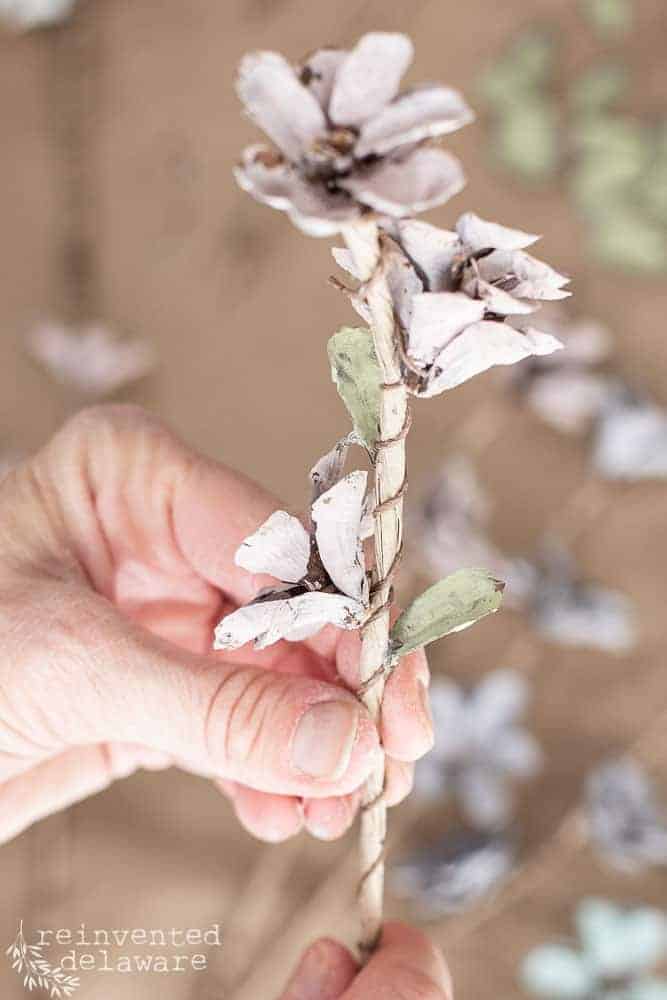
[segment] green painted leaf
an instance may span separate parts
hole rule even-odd
[[[498,610],[501,602],[504,585],[495,579],[485,570],[465,569],[456,572],[427,589],[402,613],[391,630],[390,643],[392,658],[397,659],[450,633],[464,629],[483,617]]]
[[[632,0],[583,0],[583,11],[595,29],[602,38],[607,39],[617,38],[627,33],[633,25],[633,5]]]
[[[329,339],[328,348],[332,377],[339,394],[350,414],[354,428],[361,442],[373,453],[379,435],[379,419],[381,374],[375,353],[372,336],[369,330],[362,328],[343,327]]]
[[[559,158],[559,132],[556,108],[552,103],[539,97],[533,97],[506,110],[495,123],[494,154],[506,168],[528,180],[537,181],[547,179],[557,169]]]
[[[598,111],[616,103],[623,95],[627,89],[629,74],[627,68],[617,64],[605,63],[591,68],[574,81],[570,89],[570,100],[576,110],[585,112]]]

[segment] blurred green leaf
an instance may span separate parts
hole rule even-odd
[[[634,16],[632,0],[583,0],[583,11],[597,33],[605,40],[618,38],[626,34],[632,27]]]
[[[592,249],[600,261],[606,265],[639,273],[658,273],[667,269],[667,236],[663,228],[646,218],[637,207],[622,204],[616,206],[606,214],[597,219],[591,235]]]
[[[579,119],[573,130],[573,142],[575,149],[588,153],[598,152],[610,157],[622,157],[635,161],[644,163],[651,153],[652,139],[648,130],[640,120],[628,117],[592,113]]]
[[[545,86],[550,80],[553,74],[555,51],[555,44],[553,34],[547,30],[532,28],[520,35],[502,57],[482,75],[479,86],[479,91],[483,99],[498,110],[503,110],[509,105],[520,103],[527,97],[534,96],[532,92]]]
[[[667,225],[667,158],[655,161],[647,171],[640,184],[640,196],[650,217],[655,220]]]
[[[617,102],[627,90],[629,75],[627,68],[618,64],[606,63],[593,67],[585,72],[571,84],[569,95],[571,103],[576,110],[580,112],[600,111]]]
[[[331,374],[339,394],[350,414],[354,428],[361,442],[373,453],[379,434],[379,415],[381,388],[381,375],[374,348],[372,336],[369,330],[362,328],[343,327],[328,341],[328,354],[331,366]]]
[[[424,591],[399,617],[391,630],[390,643],[392,659],[397,659],[450,633],[464,629],[483,617],[498,610],[501,603],[503,585],[484,570],[464,569],[449,576]]]
[[[493,139],[493,152],[497,159],[511,172],[531,181],[542,181],[551,176],[557,168],[560,156],[558,118],[555,106],[549,101],[534,97],[505,110],[495,124]]]

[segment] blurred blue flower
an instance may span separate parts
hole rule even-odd
[[[667,919],[662,911],[648,907],[624,909],[604,899],[590,898],[582,901],[576,910],[575,921],[579,942],[579,947],[557,944],[543,945],[528,953],[522,964],[521,977],[524,986],[532,994],[552,1000],[667,1000],[667,980],[650,975],[653,969],[664,957],[667,951]]]

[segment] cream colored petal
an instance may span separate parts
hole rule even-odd
[[[327,128],[325,115],[316,97],[300,81],[293,67],[278,53],[266,51],[247,54],[240,64],[237,82],[237,92],[250,117],[276,144],[291,161],[296,162],[318,137],[324,134]]]
[[[539,240],[540,236],[505,227],[496,223],[483,220],[473,212],[467,212],[460,217],[456,225],[457,232],[461,240],[471,251],[476,252],[483,249],[516,250],[526,248]]]
[[[300,69],[300,77],[309,91],[315,96],[323,110],[327,112],[337,71],[349,53],[345,50],[333,48],[323,48],[313,53],[306,61]]]
[[[484,302],[473,299],[462,293],[452,293],[448,292],[432,293],[427,292],[415,295],[412,300],[412,317],[408,334],[408,352],[411,358],[420,364],[426,366],[431,365],[449,342],[468,326],[481,320],[485,311]]]
[[[379,113],[397,94],[401,79],[413,59],[413,44],[407,36],[399,33],[373,32],[363,36],[338,68],[329,105],[329,116],[334,123],[345,126],[358,126]]]
[[[362,126],[354,154],[360,158],[371,154],[382,155],[406,143],[416,143],[428,138],[434,138],[455,131],[474,119],[474,115],[460,94],[456,90],[438,85],[422,85],[400,95]]]
[[[434,363],[434,370],[440,370],[432,379],[422,395],[429,397],[457,386],[496,365],[510,365],[533,355],[549,354],[563,346],[551,335],[532,330],[521,332],[504,323],[489,321],[483,321],[472,325],[457,337],[443,350]]]
[[[286,583],[296,583],[305,576],[310,556],[310,539],[300,520],[279,509],[271,515],[252,535],[245,539],[235,554],[236,565],[253,573],[266,573]]]
[[[365,570],[361,537],[361,528],[367,484],[367,472],[357,471],[348,475],[319,497],[312,506],[312,513],[318,550],[323,564],[335,586],[343,593],[357,601],[366,603],[368,598],[368,586]]]
[[[454,259],[463,249],[457,234],[434,226],[419,220],[409,219],[400,219],[397,223],[401,245],[410,258],[415,262],[428,282],[428,290],[434,292],[447,290],[449,283],[449,272]]]
[[[376,166],[357,170],[339,182],[341,187],[348,191],[361,203],[389,216],[404,216],[425,211],[443,203],[462,190],[465,182],[461,165],[454,157],[440,149],[426,146],[416,148],[403,158],[380,161]]]

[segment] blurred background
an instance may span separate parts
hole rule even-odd
[[[439,80],[463,90],[479,119],[445,144],[463,160],[469,186],[428,220],[448,228],[464,210],[545,236],[536,253],[572,278],[573,299],[549,321],[565,331],[585,319],[610,338],[599,367],[651,411],[651,431],[630,440],[620,476],[598,459],[603,418],[596,412],[568,433],[545,420],[519,385],[491,372],[416,409],[409,449],[413,545],[403,590],[427,582],[434,560],[432,529],[459,523],[497,559],[527,559],[538,593],[438,646],[430,656],[434,674],[470,688],[495,669],[515,671],[527,700],[521,721],[541,750],[521,782],[499,776],[509,802],[503,822],[472,822],[451,792],[470,761],[437,758],[426,789],[390,813],[388,912],[428,924],[451,964],[459,997],[530,997],[520,972],[525,955],[538,944],[573,936],[573,913],[581,898],[594,895],[632,906],[667,904],[667,853],[660,801],[667,801],[667,679],[664,612],[667,551],[667,342],[665,338],[667,198],[667,8],[662,0],[524,0],[448,2],[441,0],[352,0],[304,5],[293,0],[79,0],[59,24],[0,28],[0,274],[0,442],[6,463],[39,447],[70,413],[100,395],[138,402],[162,416],[191,444],[255,477],[297,509],[305,504],[308,468],[348,427],[330,378],[324,343],[338,325],[355,321],[344,298],[329,285],[331,241],[310,239],[235,187],[232,165],[257,132],[241,115],[233,84],[236,64],[249,48],[274,48],[296,60],[321,44],[349,46],[368,29],[400,30],[412,35],[417,55],[409,80]],[[354,942],[355,835],[330,845],[303,838],[276,847],[258,844],[238,826],[226,801],[205,781],[172,771],[137,775],[0,846],[0,942],[11,943],[20,917],[28,927],[205,927],[219,921],[226,941],[209,955],[208,971],[169,977],[168,992],[158,976],[84,975],[80,997],[258,1000],[275,996],[305,942],[326,933]],[[79,336],[92,321],[148,347],[133,361],[145,377],[117,389],[113,379],[89,377],[124,363],[95,338],[81,355],[43,323],[57,323]],[[623,753],[654,783],[655,811],[637,774],[625,800],[612,774],[602,799],[591,794],[590,770]],[[464,454],[470,464],[459,493],[434,502],[434,488],[453,457]],[[0,961],[0,995],[12,1000],[25,994],[9,965]],[[487,502],[470,511],[472,469]],[[642,836],[659,846],[642,854]],[[560,602],[555,622],[543,611]]]

